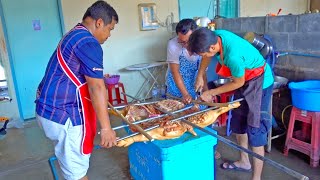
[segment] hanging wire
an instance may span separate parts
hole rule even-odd
[[[171,30],[174,19],[174,16],[172,12],[171,14],[166,16],[166,18],[164,22],[161,21],[157,14],[155,14],[156,20],[157,20],[160,27],[164,27],[167,28],[168,33],[169,32],[173,31]]]
[[[206,17],[210,16],[209,15],[209,11],[211,7],[212,4],[212,0],[211,0],[209,4],[209,6],[207,12],[207,16]]]

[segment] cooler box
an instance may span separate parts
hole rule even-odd
[[[131,176],[135,180],[193,180],[197,179],[204,180],[214,180],[214,159],[215,145],[218,143],[216,138],[197,129],[194,129],[199,136],[194,136],[187,132],[182,136],[180,138],[168,140],[156,140],[153,142],[141,142],[132,144],[128,149]],[[205,128],[215,133],[217,132],[209,128]]]

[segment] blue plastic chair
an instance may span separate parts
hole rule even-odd
[[[229,136],[232,134],[232,130],[230,130],[230,126],[232,115],[232,111],[231,109],[228,113],[227,127],[226,131],[226,135]],[[234,95],[232,95],[230,101],[233,101],[234,99]]]
[[[51,156],[48,160],[50,167],[51,171],[53,175],[54,180],[59,180],[59,176],[58,176],[56,168],[54,164],[54,161],[58,160],[57,159],[55,155],[53,156]],[[101,146],[97,145],[95,145],[94,148],[94,150],[101,149]]]

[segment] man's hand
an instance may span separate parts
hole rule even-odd
[[[104,128],[106,129],[101,129],[100,133],[101,137],[100,146],[104,147],[105,148],[109,148],[116,145],[117,143],[116,139],[116,135],[115,131],[110,128]]]
[[[209,90],[210,91],[204,91],[200,97],[201,100],[207,102],[212,102],[213,101],[213,97],[216,95],[212,94],[213,93]]]
[[[197,92],[201,92],[204,86],[204,81],[202,76],[197,76],[195,84],[195,91]]]
[[[182,99],[183,97],[183,102],[186,104],[190,104],[191,103],[192,97],[188,94],[184,95],[183,95]]]

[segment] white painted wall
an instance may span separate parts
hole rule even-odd
[[[305,12],[308,8],[308,0],[240,0],[240,16],[243,17],[264,16],[267,14],[272,13],[277,13],[280,8],[282,9],[280,15],[286,15],[290,13],[295,14],[301,14]]]
[[[12,99],[11,103],[10,101],[0,101],[0,116],[4,116],[9,117],[12,119],[19,119],[20,117],[19,111],[18,109],[18,105],[15,93],[15,90],[12,77],[11,74],[12,74],[11,70],[11,66],[9,60],[7,48],[5,41],[4,34],[2,26],[1,18],[0,20],[0,57],[3,63],[3,65],[5,70],[5,74],[7,79],[8,85],[9,95]]]
[[[140,31],[139,26],[138,3],[156,3],[158,16],[161,21],[164,21],[168,15],[172,12],[174,13],[174,21],[178,22],[178,1],[168,0],[155,1],[149,0],[141,1],[143,0],[108,0],[107,2],[111,4],[117,12],[119,16],[119,21],[107,42],[102,45],[104,50],[104,61],[105,73],[119,73],[121,76],[120,81],[124,83],[127,94],[135,95],[143,81],[142,76],[137,72],[130,72],[122,70],[125,67],[133,64],[158,61],[166,59],[166,50],[167,42],[170,38],[172,34],[165,28],[161,28],[151,31]],[[76,23],[81,22],[82,17],[87,8],[95,1],[93,0],[62,0],[62,5],[65,27],[67,31],[73,27]]]

